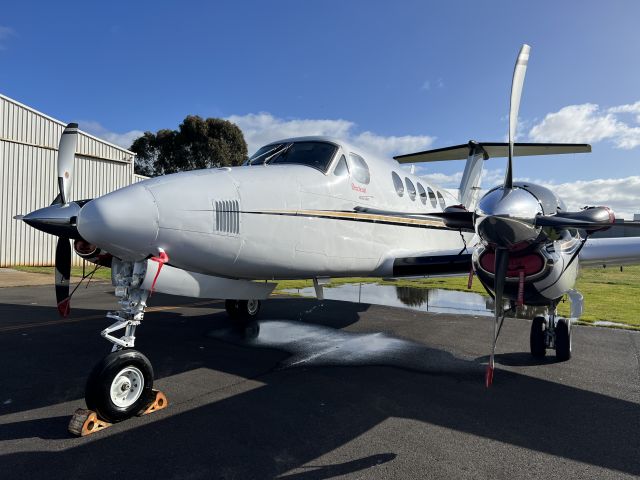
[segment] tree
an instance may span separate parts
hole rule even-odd
[[[176,130],[161,129],[155,133],[147,132],[135,140],[129,149],[137,154],[135,169],[136,173],[148,176],[154,176],[196,169],[241,165],[247,158],[247,146],[242,131],[234,124],[226,120],[215,118],[204,119],[194,115],[188,115]]]

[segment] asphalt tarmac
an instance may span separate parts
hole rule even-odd
[[[486,390],[483,375],[491,332],[487,317],[429,314],[387,307],[304,299],[274,298],[264,302],[259,323],[243,331],[231,328],[221,302],[153,295],[149,303],[153,307],[138,330],[137,347],[153,361],[157,387],[166,393],[171,406],[160,412],[122,422],[89,437],[75,438],[66,433],[69,418],[76,408],[83,407],[84,382],[93,365],[111,348],[98,334],[109,322],[103,312],[116,307],[111,285],[97,284],[78,291],[69,320],[58,320],[51,286],[0,288],[0,478],[264,479],[393,478],[632,478],[640,476],[640,333],[591,327],[574,327],[574,359],[557,364],[552,351],[544,361],[534,362],[528,354],[529,321],[507,319],[500,339],[494,385]]]

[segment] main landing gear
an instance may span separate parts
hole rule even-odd
[[[78,435],[86,435],[136,415],[143,415],[164,408],[168,405],[166,397],[160,392],[153,389],[153,369],[148,357],[133,349],[135,342],[135,331],[142,321],[149,291],[142,289],[141,285],[146,272],[146,262],[120,262],[113,261],[112,272],[116,287],[116,295],[119,299],[120,311],[110,312],[106,316],[116,321],[101,332],[102,337],[113,343],[112,352],[95,365],[87,380],[85,398],[88,410],[78,409],[69,423],[69,432]],[[124,330],[124,335],[118,339],[112,334],[119,330]]]
[[[538,316],[534,318],[531,325],[530,340],[530,350],[533,357],[540,358],[545,357],[547,348],[556,350],[556,358],[561,361],[565,361],[571,358],[572,345],[571,334],[571,323],[569,319],[563,318],[556,318],[554,314],[550,316]]]
[[[225,301],[225,308],[227,313],[236,325],[244,327],[256,319],[259,313],[261,304],[259,300],[231,300],[229,299]]]

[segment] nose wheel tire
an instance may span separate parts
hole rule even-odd
[[[532,356],[536,358],[543,358],[546,354],[546,341],[545,337],[546,325],[546,318],[538,316],[534,318],[531,325],[530,338],[530,351]]]
[[[571,335],[571,328],[570,321],[564,318],[560,318],[557,323],[555,329],[555,342],[556,356],[558,360],[563,361],[569,360],[571,357],[572,346]]]
[[[245,324],[255,319],[259,314],[261,303],[259,300],[225,300],[225,308],[229,316],[235,321]]]
[[[94,367],[87,381],[85,395],[85,400],[88,408],[97,412],[101,418],[111,423],[119,422],[144,411],[153,399],[153,369],[151,363],[142,353],[132,349],[127,349],[110,353],[106,356]]]

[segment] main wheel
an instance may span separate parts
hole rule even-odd
[[[148,406],[152,399],[153,375],[153,369],[149,360],[141,353],[132,349],[126,349],[111,353],[103,358],[93,369],[87,381],[85,395],[85,400],[88,408],[97,412],[100,417],[111,423],[119,422],[141,412]]]
[[[530,351],[532,356],[538,358],[544,357],[546,354],[546,343],[545,339],[546,321],[544,317],[538,316],[532,320],[530,335]]]
[[[247,323],[257,317],[260,309],[260,300],[225,300],[225,308],[228,314],[232,319],[241,321],[243,323]]]
[[[570,320],[561,317],[556,324],[555,333],[556,337],[555,342],[556,356],[558,360],[565,361],[571,358],[572,343],[571,338],[571,329]]]

